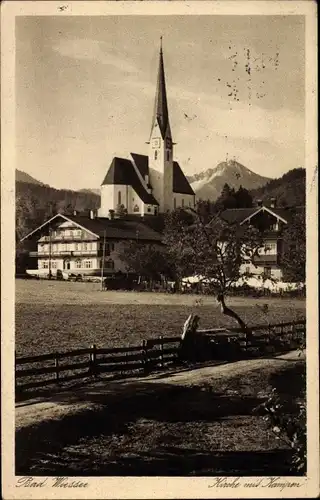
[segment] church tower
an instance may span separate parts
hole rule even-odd
[[[162,44],[162,36],[160,42],[159,66],[158,73],[155,100],[149,144],[149,153],[148,157],[149,163],[149,171],[150,183],[153,189],[152,193],[159,203],[159,211],[162,212],[173,209],[173,146],[169,120],[164,67]]]

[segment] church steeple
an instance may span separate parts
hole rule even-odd
[[[164,66],[162,44],[162,35],[160,38],[160,44],[159,63],[157,81],[155,100],[151,134],[155,124],[157,122],[163,139],[165,138],[167,130],[169,134],[166,136],[171,135],[170,130],[168,108],[166,89],[165,75]],[[169,126],[169,131],[167,129]]]

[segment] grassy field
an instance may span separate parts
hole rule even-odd
[[[200,328],[227,326],[237,326],[234,322],[221,314],[218,305],[213,296],[186,295],[139,292],[100,291],[99,284],[21,280],[16,280],[16,318],[15,339],[17,356],[29,355],[89,346],[93,343],[100,347],[136,345],[145,339],[163,336],[180,335],[184,322],[191,312],[200,315]],[[305,301],[300,299],[246,298],[235,297],[228,301],[249,325],[260,323],[296,320],[305,317]],[[269,307],[269,313],[266,317],[257,306],[267,303]]]

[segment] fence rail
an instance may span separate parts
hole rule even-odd
[[[104,348],[97,348],[95,344],[91,347],[32,356],[15,357],[15,378],[17,395],[28,389],[43,387],[54,384],[60,384],[84,378],[96,377],[103,373],[114,374],[148,374],[155,369],[163,367],[177,361],[181,353],[181,336],[174,337],[161,337],[142,341],[140,345],[124,347]],[[211,360],[218,359],[233,359],[232,356],[236,356],[240,359],[251,354],[255,355],[280,349],[288,349],[297,347],[299,341],[306,333],[306,320],[291,322],[250,326],[253,335],[249,338],[238,328],[219,328],[198,330],[194,338],[204,340],[205,350],[210,351]]]

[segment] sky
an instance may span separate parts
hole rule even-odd
[[[17,168],[54,187],[71,189],[98,188],[114,156],[129,157],[130,152],[147,154],[147,142],[150,133],[159,55],[159,40],[162,35],[170,122],[175,147],[174,156],[188,176],[203,171],[227,159],[235,159],[256,173],[269,177],[278,177],[290,169],[304,166],[305,93],[304,92],[304,16],[137,16],[22,16],[16,18],[16,130]]]

